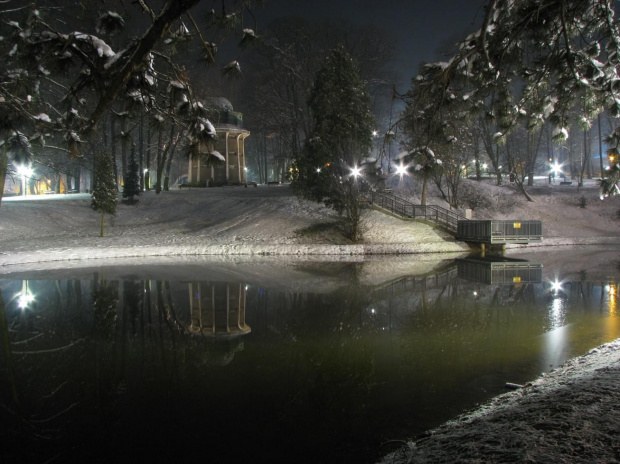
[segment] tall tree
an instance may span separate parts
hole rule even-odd
[[[94,210],[101,212],[100,233],[101,238],[104,234],[104,218],[105,214],[109,214],[113,215],[116,213],[117,201],[117,192],[116,181],[114,177],[113,161],[110,155],[103,153],[99,153],[95,160],[95,184],[92,195],[92,201],[91,205]]]
[[[292,159],[297,158],[312,129],[312,115],[307,103],[316,74],[323,64],[324,57],[339,43],[343,44],[358,64],[359,74],[371,96],[370,103],[371,110],[379,122],[384,121],[389,110],[393,78],[390,67],[394,52],[394,42],[386,31],[370,26],[355,26],[342,21],[312,21],[305,19],[288,17],[272,22],[261,36],[246,66],[253,77],[243,82],[244,97],[238,106],[245,114],[244,121],[254,134],[248,139],[246,149],[260,164],[262,177],[269,166],[274,168],[274,174],[289,166]],[[374,128],[382,131],[388,127]]]
[[[292,170],[293,174],[291,186],[298,196],[322,203],[336,211],[344,217],[345,233],[351,240],[358,240],[360,236],[360,205],[358,176],[362,175],[362,161],[366,158],[371,147],[374,119],[369,109],[369,98],[364,85],[359,76],[357,65],[344,46],[337,46],[326,59],[322,68],[318,72],[308,102],[314,118],[314,127],[310,136],[306,141],[303,151],[294,161]]]

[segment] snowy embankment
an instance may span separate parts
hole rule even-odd
[[[168,191],[159,195],[147,191],[136,205],[119,204],[116,216],[107,216],[104,237],[99,237],[100,215],[91,209],[89,195],[52,195],[43,197],[5,198],[0,209],[0,268],[28,263],[73,260],[159,256],[215,255],[349,255],[424,253],[436,252],[463,253],[469,248],[442,231],[422,223],[402,220],[371,210],[364,221],[365,241],[360,244],[347,243],[334,227],[336,218],[331,210],[315,203],[297,200],[287,186],[262,187],[235,187]]]
[[[620,339],[568,361],[562,366],[517,390],[497,397],[477,410],[459,417],[428,433],[426,437],[410,442],[406,446],[384,458],[382,464],[470,462],[481,463],[516,462],[549,463],[607,463],[618,462],[620,455],[620,409],[618,405],[620,401]]]
[[[10,197],[4,198],[0,210],[0,270],[29,263],[58,262],[59,266],[69,260],[189,255],[366,256],[373,254],[460,253],[469,251],[468,246],[438,229],[419,222],[403,220],[372,210],[364,219],[365,239],[361,244],[348,243],[334,227],[336,219],[332,211],[318,204],[296,199],[288,187],[284,185],[277,187],[231,187],[168,191],[159,195],[147,191],[135,205],[119,204],[116,216],[106,216],[105,237],[99,237],[100,215],[90,208],[90,196],[86,194]],[[595,181],[589,181],[584,188],[541,184],[529,189],[537,202],[528,202],[513,186],[497,187],[487,183],[474,183],[488,201],[474,212],[474,219],[537,219],[543,221],[543,246],[616,243],[619,225],[620,197],[600,202]],[[403,189],[398,194],[417,202],[414,189]],[[431,202],[446,207],[438,198],[431,198]],[[585,208],[579,206],[583,196],[587,204]]]

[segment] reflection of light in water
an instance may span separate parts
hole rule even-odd
[[[14,296],[18,297],[17,303],[20,309],[25,309],[34,299],[34,295],[30,292],[27,279],[22,282],[22,291]]]
[[[552,302],[549,315],[550,319],[551,328],[555,329],[562,326],[564,322],[565,311],[565,307],[562,298],[554,297]]]
[[[610,284],[605,287],[607,294],[607,302],[608,306],[609,316],[606,320],[606,330],[608,339],[612,339],[616,337],[619,331],[620,321],[618,310],[618,299],[617,284]]]
[[[554,296],[549,309],[549,320],[551,330],[542,335],[543,341],[543,350],[541,364],[541,369],[544,371],[556,367],[565,361],[567,357],[566,351],[569,345],[569,336],[572,324],[564,325],[565,321],[566,309],[564,300],[558,296]]]
[[[605,287],[608,294],[608,298],[609,312],[610,316],[618,316],[617,302],[618,298],[617,293],[617,284],[610,284]]]

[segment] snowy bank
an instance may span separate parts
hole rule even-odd
[[[382,459],[383,464],[468,462],[483,463],[512,462],[554,462],[570,463],[617,462],[620,456],[620,410],[618,406],[620,399],[620,339],[590,351],[586,355],[570,360],[560,367],[517,390],[497,397],[477,410],[463,415],[426,434],[427,436],[411,442]]]
[[[34,263],[57,263],[58,268],[76,260],[178,256],[340,256],[361,257],[379,254],[467,253],[471,248],[436,227],[416,221],[400,219],[376,210],[370,210],[363,220],[364,243],[351,244],[337,231],[335,213],[319,204],[298,200],[286,185],[275,187],[227,187],[203,189],[174,190],[160,194],[145,192],[136,205],[119,204],[116,216],[106,216],[105,237],[98,237],[100,216],[90,208],[90,194],[51,195],[4,198],[0,210],[0,273],[11,272],[6,269]],[[522,218],[542,220],[544,241],[539,246],[616,244],[619,221],[620,198],[612,198],[602,202],[597,200],[598,188],[593,181],[578,190],[552,185],[537,185],[530,190],[537,202],[528,202],[512,187],[497,187],[487,182],[473,183],[490,201],[474,212],[474,218]],[[416,201],[415,190],[404,189],[398,194]],[[577,195],[587,197],[587,208],[580,207]],[[440,204],[441,199],[434,197],[431,203]],[[510,248],[525,248],[513,244]]]
[[[467,245],[456,241],[449,234],[423,223],[398,219],[377,211],[369,211],[364,220],[365,240],[361,244],[348,243],[336,229],[337,219],[332,211],[319,204],[297,200],[287,186],[273,187],[262,186],[257,188],[230,187],[171,191],[159,195],[147,191],[136,205],[119,204],[116,215],[107,217],[104,237],[98,237],[100,215],[90,208],[90,196],[85,194],[5,198],[0,208],[0,268],[38,262],[65,262],[71,260],[166,256],[183,256],[202,255],[297,256],[320,255],[364,256],[373,254],[462,253],[469,250]]]

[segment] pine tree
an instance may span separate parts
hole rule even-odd
[[[296,194],[300,197],[322,203],[338,212],[344,219],[345,233],[351,240],[358,240],[360,236],[360,209],[358,175],[363,176],[362,161],[368,153],[371,147],[374,120],[369,108],[369,98],[354,61],[344,46],[338,46],[330,54],[316,76],[308,104],[314,116],[314,129],[304,146],[301,155],[294,160],[291,185]]]
[[[95,165],[95,186],[92,195],[92,201],[91,205],[94,210],[101,212],[101,218],[100,237],[103,237],[104,225],[104,214],[110,214],[114,215],[116,213],[117,199],[117,193],[116,184],[114,176],[113,161],[110,155],[101,153],[96,156]]]
[[[128,203],[133,204],[134,202],[134,196],[139,196],[141,193],[139,171],[139,166],[135,159],[135,145],[133,145],[126,175],[124,181],[122,196],[128,199]]]

